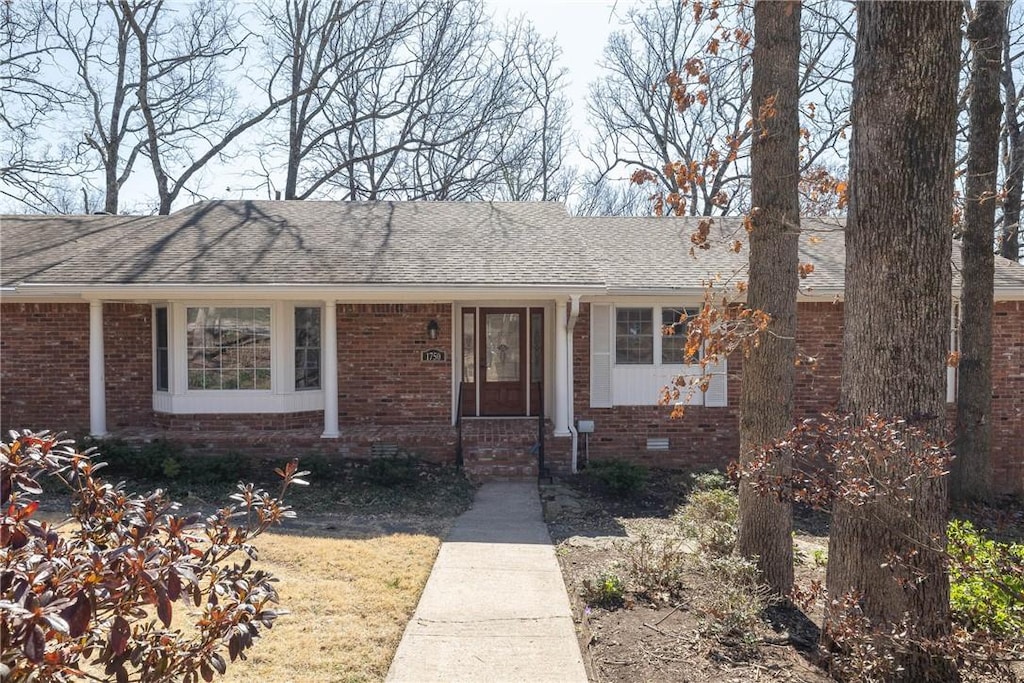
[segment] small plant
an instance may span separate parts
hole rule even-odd
[[[685,563],[687,556],[680,537],[673,535],[657,538],[648,530],[642,530],[635,540],[625,543],[622,550],[629,576],[638,593],[653,601],[667,601],[680,596],[684,588]]]
[[[737,537],[738,499],[736,492],[731,489],[694,490],[687,502],[676,511],[674,518],[684,536],[694,540],[699,551],[711,557],[726,557],[734,551]]]
[[[750,646],[758,641],[758,630],[762,624],[762,613],[777,601],[770,589],[760,581],[759,574],[755,563],[737,556],[712,558],[703,565],[701,573],[708,578],[706,585],[695,591],[697,610],[701,617],[701,628],[704,633],[715,637],[726,644]]]
[[[643,491],[646,485],[649,473],[647,468],[641,465],[621,460],[610,460],[606,461],[596,461],[591,464],[587,471],[590,477],[597,481],[608,494],[618,498],[626,498],[634,496]]]
[[[987,538],[968,521],[954,520],[948,525],[948,551],[950,556],[951,606],[955,617],[969,628],[986,630],[999,635],[1011,636],[1024,633],[1024,545],[1001,543]]]
[[[812,554],[813,560],[815,567],[822,568],[827,567],[828,557],[827,550],[821,549],[815,549]]]
[[[687,475],[687,484],[690,491],[704,491],[728,489],[732,488],[732,484],[727,475],[716,469],[706,471],[692,472]]]
[[[586,579],[583,583],[582,596],[588,604],[606,609],[613,609],[624,604],[625,586],[620,577],[613,573],[605,572],[593,579]]]

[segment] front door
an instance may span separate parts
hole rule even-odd
[[[481,308],[480,312],[479,367],[480,391],[480,414],[493,416],[512,415],[522,416],[526,413],[527,399],[526,309],[492,308]]]

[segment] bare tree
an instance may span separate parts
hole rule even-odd
[[[68,60],[74,67],[68,87],[73,94],[70,117],[74,130],[76,150],[71,166],[78,169],[98,168],[102,172],[103,212],[118,213],[121,187],[126,183],[145,144],[144,127],[132,94],[138,84],[132,73],[137,56],[132,44],[132,33],[126,17],[113,2],[90,2],[86,0],[56,1],[46,16],[50,29],[56,37],[59,58]]]
[[[163,0],[152,2],[132,2],[120,0],[119,6],[132,32],[138,52],[138,86],[135,93],[146,131],[145,142],[157,189],[159,214],[167,214],[178,197],[211,161],[225,157],[238,138],[268,119],[302,92],[245,107],[224,73],[236,73],[244,53],[249,35],[243,31],[233,6],[214,0],[203,0],[190,6],[186,15],[178,16],[165,7]]]
[[[516,31],[520,34],[523,54],[514,67],[526,90],[529,107],[518,126],[501,162],[501,179],[496,187],[495,198],[513,201],[537,200],[541,201],[564,200],[569,194],[574,176],[566,161],[570,141],[569,104],[564,92],[567,70],[557,65],[562,51],[558,45],[542,38],[532,27],[521,22]]]
[[[841,406],[860,421],[875,413],[884,417],[903,416],[933,435],[940,435],[944,430],[946,370],[951,306],[951,208],[962,5],[955,3],[909,2],[859,2],[853,95],[849,214],[846,231],[846,275]],[[833,512],[827,573],[827,589],[833,601],[852,594],[864,617],[879,629],[906,623],[918,640],[930,640],[950,633],[949,579],[944,560],[947,495],[945,477],[916,479],[906,499],[881,498],[857,505],[849,501],[838,502]],[[896,653],[900,681],[955,680],[955,672],[914,647]],[[908,465],[905,461],[876,462],[880,471],[898,478]],[[826,611],[826,631],[840,631],[836,610]],[[852,469],[843,476],[865,475]]]
[[[991,447],[991,391],[992,320],[994,264],[992,237],[995,231],[996,181],[998,170],[999,124],[1003,114],[1000,98],[1000,80],[1004,71],[1002,61],[1008,3],[1004,0],[979,0],[974,17],[968,25],[967,36],[973,47],[970,93],[970,118],[963,240],[963,282],[961,300],[962,321],[960,343],[959,381],[957,391],[957,458],[953,461],[950,483],[951,498],[955,501],[990,501],[992,496],[990,451]]]
[[[1003,128],[1000,144],[1002,151],[1002,169],[1004,180],[1004,197],[1000,208],[1002,214],[998,221],[1001,227],[998,241],[1000,256],[1016,261],[1021,258],[1021,228],[1020,224],[1022,193],[1024,189],[1024,130],[1021,123],[1024,94],[1018,90],[1019,69],[1024,60],[1024,51],[1021,47],[1022,23],[1020,16],[1015,19],[1008,10],[1006,17],[1007,24],[1003,36],[1003,56],[1002,83],[1004,99]]]
[[[500,30],[494,27],[479,5],[462,0],[422,0],[406,5],[352,1],[325,2],[291,1],[282,12],[271,3],[261,9],[270,29],[266,47],[273,75],[266,88],[274,97],[305,90],[290,106],[284,166],[284,196],[295,200],[314,197],[436,199],[552,196],[564,153],[566,120],[561,71],[556,70],[556,48],[521,21]],[[267,169],[275,169],[275,159],[268,158]]]
[[[750,158],[752,203],[747,306],[772,316],[761,342],[753,347],[744,362],[740,418],[740,466],[750,464],[764,445],[785,437],[792,426],[795,382],[797,294],[798,290],[798,240],[800,228],[799,176],[799,153],[800,1],[781,3],[762,0],[754,5],[755,26],[751,102],[754,122]],[[790,502],[759,494],[746,479],[740,484],[738,550],[744,556],[755,557],[765,582],[779,595],[789,595],[793,581],[792,515]],[[788,477],[793,463],[785,458],[775,463],[777,476]]]
[[[749,209],[749,167],[750,53],[745,43],[722,35],[722,27],[718,23],[694,20],[695,9],[686,3],[663,1],[628,12],[623,30],[613,33],[605,50],[602,76],[592,84],[587,109],[596,140],[585,153],[597,170],[597,177],[619,182],[637,170],[652,174],[664,196],[681,192],[686,214],[695,215],[733,214]],[[847,125],[852,38],[846,28],[852,9],[847,3],[822,0],[808,3],[800,61],[800,89],[806,101],[801,114],[801,171],[827,165],[844,156],[844,132]],[[707,99],[682,111],[668,94],[667,74],[685,72],[696,55],[708,82],[701,87]],[[701,168],[697,182],[681,185],[670,169],[675,165]],[[748,33],[752,17],[741,8],[734,13],[737,32]]]

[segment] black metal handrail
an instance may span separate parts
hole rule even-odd
[[[462,430],[463,408],[463,392],[465,381],[460,381],[459,385],[457,401],[456,425],[457,431],[456,458],[455,463],[457,470],[461,471],[464,464]]]

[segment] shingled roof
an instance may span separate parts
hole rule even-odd
[[[7,287],[23,285],[102,286],[135,285],[322,285],[471,287],[476,286],[536,286],[597,288],[622,293],[697,290],[711,277],[733,278],[743,268],[748,254],[728,249],[732,239],[746,240],[740,218],[715,218],[708,249],[695,248],[691,240],[698,218],[570,217],[562,204],[537,202],[356,202],[316,201],[211,201],[197,204],[169,216],[0,216],[0,283]],[[842,223],[834,219],[803,219],[800,260],[814,264],[814,273],[802,283],[806,293],[836,294],[842,291],[845,265]],[[996,289],[1024,292],[1024,266],[996,258]],[[959,250],[955,250],[954,280],[958,274]]]

